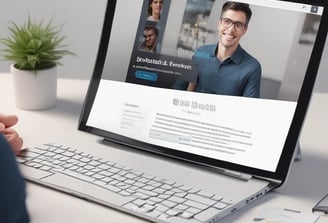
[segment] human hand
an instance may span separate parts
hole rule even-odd
[[[21,151],[23,143],[23,140],[19,135],[12,127],[13,126],[18,122],[18,117],[14,115],[6,115],[0,114],[0,133],[3,134],[6,139],[10,145],[15,154],[17,154]]]

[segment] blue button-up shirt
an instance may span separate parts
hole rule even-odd
[[[15,157],[8,143],[2,134],[0,132],[0,174],[1,184],[0,195],[0,223],[29,223],[29,217],[25,201],[26,196],[25,187],[25,182],[19,170],[16,162]]]
[[[199,92],[216,94],[252,97],[259,97],[261,78],[261,65],[256,59],[249,54],[239,45],[237,49],[232,56],[223,61],[219,60],[216,55],[218,45],[205,45],[196,50],[193,60],[198,66],[199,71],[198,76],[198,81],[196,91]],[[174,88],[181,89],[185,89],[188,83],[180,81],[175,84]]]

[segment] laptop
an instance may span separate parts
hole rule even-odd
[[[226,211],[200,220],[191,217],[184,219],[193,222],[214,222],[234,212],[282,185],[286,181],[290,168],[299,150],[297,146],[302,125],[310,100],[327,34],[328,24],[328,1],[298,0],[279,1],[275,0],[241,0],[249,5],[252,12],[252,17],[248,25],[228,18],[220,18],[221,9],[225,1],[219,0],[130,0],[123,1],[108,0],[99,48],[93,73],[80,117],[78,130],[101,137],[108,150],[122,150],[129,153],[127,160],[159,178],[172,175],[172,179],[188,186],[196,185],[209,193],[201,195],[211,197],[210,193],[227,196],[232,202]],[[257,93],[253,95],[233,95],[228,93],[207,92],[201,87],[204,70],[213,68],[209,61],[216,57],[218,38],[218,21],[241,31],[247,28],[239,43],[243,50],[260,64],[260,70],[257,63]],[[95,192],[89,196],[83,191],[83,197],[152,221],[169,222],[165,220],[122,208],[112,204],[106,193],[100,198],[95,198]],[[79,194],[79,189],[65,188],[65,183],[56,187],[55,180],[36,180],[25,172],[25,176],[29,179],[60,190]],[[160,5],[160,17],[156,18],[149,14],[155,4]],[[223,92],[228,92],[237,80],[230,79],[224,87]],[[184,83],[187,89],[176,89],[177,83]],[[152,162],[144,162],[143,157],[148,157]],[[250,82],[251,77],[247,77],[243,82]],[[199,171],[197,175],[189,175],[195,171]],[[247,68],[240,68],[240,74]],[[166,162],[171,164],[165,167]]]

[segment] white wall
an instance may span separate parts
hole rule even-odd
[[[94,64],[96,57],[107,1],[103,0],[92,1],[90,0],[83,1],[79,0],[21,0],[1,0],[0,9],[1,20],[0,21],[0,37],[6,37],[8,34],[8,29],[7,27],[10,20],[22,25],[30,13],[31,18],[37,20],[44,18],[45,22],[52,18],[53,16],[54,24],[63,25],[62,34],[66,35],[67,39],[65,41],[68,45],[70,50],[74,52],[77,56],[67,56],[61,61],[63,65],[58,68],[59,77],[89,79],[92,73]],[[1,60],[0,63],[0,72],[9,72],[9,63]]]

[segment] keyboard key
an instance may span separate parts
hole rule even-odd
[[[164,213],[160,214],[160,216],[158,216],[158,219],[166,222],[170,222],[169,217],[171,217],[166,214],[162,214]]]
[[[143,206],[143,205],[147,203],[143,200],[141,199],[137,199],[133,201],[133,204],[137,205],[139,207]]]
[[[212,193],[206,192],[201,190],[201,192],[200,190],[197,194],[201,196],[210,198],[214,196],[214,194]]]
[[[169,207],[165,206],[162,204],[156,204],[155,207],[156,210],[161,212],[164,213],[168,210],[169,210]]]
[[[170,197],[168,200],[176,203],[182,203],[186,201],[186,199],[184,198],[179,197],[175,196]]]
[[[195,215],[190,212],[185,211],[181,213],[183,214],[179,215],[183,218],[188,219],[193,217]]]
[[[144,204],[141,208],[141,212],[149,212],[154,210],[155,208],[155,206],[147,204]]]
[[[227,207],[228,206],[230,206],[226,203],[219,202],[215,204],[214,207],[220,210],[221,210]]]
[[[182,213],[182,211],[180,210],[175,209],[171,209],[167,211],[166,214],[170,216],[176,216]]]
[[[206,205],[210,206],[216,203],[217,202],[213,200],[208,198],[203,197],[199,195],[193,194],[189,194],[185,197],[188,199],[196,201]]]
[[[119,192],[122,190],[120,188],[109,184],[104,185],[105,188],[114,192]]]
[[[207,208],[208,206],[198,202],[190,200],[187,200],[187,201],[183,203],[185,205],[196,208],[200,210],[203,210]]]
[[[220,213],[220,210],[213,208],[209,208],[195,215],[194,218],[202,222],[208,221],[210,219],[214,216]]]
[[[155,197],[159,194],[155,192],[142,189],[138,189],[137,191],[141,193],[145,194],[152,197]]]
[[[74,171],[66,170],[56,169],[55,171],[63,174],[66,175],[79,179],[85,181],[89,182],[93,182],[94,180],[94,178],[87,176],[83,174],[78,173]]]
[[[146,215],[154,218],[156,218],[163,212],[156,211],[158,210],[155,210],[145,213]]]
[[[162,203],[163,205],[168,207],[171,208],[176,206],[177,204],[178,203],[167,200],[164,200]]]
[[[186,212],[190,213],[194,215],[200,212],[202,210],[193,207],[189,207],[185,212]]]
[[[133,196],[141,199],[147,199],[151,196],[138,192],[134,194],[133,195]]]

